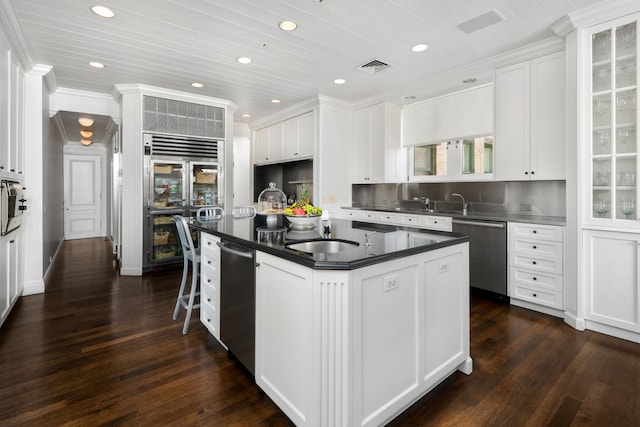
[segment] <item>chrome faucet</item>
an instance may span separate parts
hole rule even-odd
[[[425,206],[425,210],[429,212],[433,212],[432,211],[430,208],[430,199],[427,197],[413,197],[412,200],[415,201],[421,201],[423,202]]]
[[[462,195],[458,193],[452,193],[452,196],[456,196],[461,198],[462,200],[463,205],[462,214],[466,216],[468,212],[468,205],[466,201]]]

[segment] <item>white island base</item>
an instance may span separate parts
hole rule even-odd
[[[458,369],[468,375],[473,371],[469,350],[469,300],[468,243],[462,243],[353,270],[314,270],[263,252],[257,252],[256,287],[256,382],[297,426],[378,426],[388,422]]]

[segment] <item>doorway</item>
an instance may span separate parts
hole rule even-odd
[[[66,154],[64,155],[64,234],[65,240],[88,238],[103,236],[102,217],[101,164],[101,156]]]

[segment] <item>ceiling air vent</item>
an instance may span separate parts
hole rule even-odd
[[[374,74],[384,70],[391,66],[387,63],[377,59],[373,59],[364,64],[363,64],[356,68],[360,70],[372,74]]]

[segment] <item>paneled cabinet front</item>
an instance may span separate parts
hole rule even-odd
[[[202,233],[201,238],[201,298],[200,320],[207,329],[216,339],[220,341],[220,250],[216,243],[220,241],[220,238],[206,233]]]
[[[316,135],[314,111],[310,111],[301,115],[255,131],[254,155],[254,164],[266,164],[287,161],[291,161],[313,157],[315,145],[315,135]]]
[[[22,253],[21,246],[22,242],[20,230],[1,238],[0,243],[0,327],[8,315],[12,307],[22,293],[23,288],[22,267]]]
[[[496,162],[494,175],[497,180],[560,180],[566,178],[565,94],[566,90],[565,61],[564,52],[558,52],[495,70],[495,146]]]
[[[398,182],[406,179],[406,155],[400,144],[400,106],[388,103],[384,103],[354,111],[354,134],[350,152],[351,178],[352,183],[369,183]]]
[[[3,138],[0,148],[0,171],[10,174],[22,174],[24,166],[22,137],[23,119],[23,104],[24,78],[15,52],[10,49],[8,42],[0,31],[0,134]]]
[[[509,227],[509,295],[513,304],[518,305],[518,300],[558,310],[563,310],[563,284],[564,270],[563,255],[564,227],[510,222]],[[527,306],[535,309],[536,306]]]

